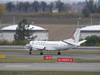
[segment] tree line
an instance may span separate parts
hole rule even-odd
[[[67,13],[68,17],[70,14],[68,14],[71,10],[72,6],[72,5],[68,4],[69,3],[66,4],[63,2],[59,0],[58,1],[52,2],[49,4],[48,5],[45,1],[37,2],[39,1],[35,1],[31,3],[29,1],[25,2],[17,2],[15,5],[13,2],[9,2],[5,4],[4,3],[5,7],[5,8],[0,6],[0,15],[4,14],[5,12],[4,10],[6,10],[6,12],[34,12],[38,13],[36,12],[47,12],[52,13],[54,9],[55,10],[57,10],[55,11],[60,13],[61,12],[67,12]],[[73,3],[73,5],[77,5],[81,5],[84,6],[83,10],[82,11],[82,15],[83,13],[82,17],[84,14],[85,17],[89,17],[90,15],[90,13],[100,13],[100,0],[97,5],[93,3],[94,2],[90,0],[90,2],[89,0],[86,4],[86,2],[80,3],[82,2],[77,3]],[[71,14],[72,17],[75,17],[75,13],[74,16]],[[67,15],[62,15],[65,16]],[[3,6],[3,4],[1,5]],[[2,11],[3,8],[3,12]],[[77,14],[76,15],[77,17]]]
[[[85,17],[89,17],[90,13],[100,13],[100,4],[98,7],[97,5],[92,2],[94,1],[89,0],[91,1],[87,2],[83,10],[82,11],[82,12]]]
[[[49,4],[48,4],[44,1],[39,2],[37,1],[32,2],[34,3],[27,2],[29,1],[25,2],[18,2],[17,4],[11,3],[13,2],[8,2],[6,5],[6,7],[7,11],[11,12],[12,11],[16,11],[16,9],[20,12],[24,12],[33,11],[34,9],[34,12],[40,12],[38,11],[47,12],[51,12],[52,14],[52,10],[55,8],[58,9],[58,12],[62,12],[67,11],[72,8],[66,4],[65,4],[59,0],[54,3],[52,2]]]
[[[84,46],[100,46],[100,36],[92,35],[93,36],[88,36],[84,39],[87,40],[86,42],[81,45]],[[82,40],[82,39],[81,38],[81,40]]]

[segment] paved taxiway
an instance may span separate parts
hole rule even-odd
[[[42,55],[41,55],[38,53],[33,53],[30,55],[27,53],[22,53],[8,52],[0,52],[0,55],[11,56],[16,56],[29,57],[37,57],[48,56],[52,56],[54,58],[62,57],[69,58],[76,58],[83,59],[94,60],[100,60],[100,55],[92,54],[63,54],[59,55],[56,53],[45,53]],[[97,58],[98,56],[98,59]]]
[[[94,63],[56,63],[56,64],[54,63],[50,64],[52,63],[30,63],[32,64],[28,63],[30,64],[24,63],[16,63],[18,64],[14,63],[4,63],[6,64],[2,63],[0,65],[0,70],[16,71],[93,71],[100,72],[100,64]]]
[[[16,71],[95,71],[100,72],[100,63],[96,62],[98,63],[0,63],[0,72],[1,70]],[[57,57],[63,58],[61,57],[70,58],[77,58],[81,59],[94,60],[100,60],[100,55],[92,54],[65,54],[57,55],[57,53],[44,53],[44,55],[40,55],[39,53],[32,53],[32,55],[30,55],[27,53],[23,53],[7,52],[0,52],[0,55],[5,55],[6,57],[9,56],[15,56],[30,57],[36,57],[49,56],[49,55],[54,57],[52,58],[59,58]],[[100,50],[100,48],[86,48],[87,50],[91,50],[91,49],[93,50],[97,49],[95,50]],[[10,49],[15,49],[16,47],[7,47],[6,46],[6,50],[7,48]],[[20,50],[22,49],[23,51],[23,47],[17,47],[17,49]],[[77,50],[85,50],[85,48],[80,48]],[[5,50],[4,47],[0,47],[0,49],[3,48]]]
[[[25,46],[0,46],[0,50],[25,50],[24,47]],[[100,50],[100,47],[77,47],[79,48],[71,49],[72,50]]]

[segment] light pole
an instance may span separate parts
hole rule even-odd
[[[77,28],[79,28],[79,21],[81,18],[80,16],[77,21]]]
[[[92,24],[92,16],[91,18],[91,26]]]
[[[15,24],[15,16],[13,16],[13,24]]]

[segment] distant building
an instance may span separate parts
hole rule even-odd
[[[58,2],[55,1],[51,3],[53,4],[52,14],[53,13],[58,13],[58,9],[56,7],[56,3]]]
[[[80,38],[83,38],[84,39],[88,36],[97,35],[95,36],[100,36],[100,25],[95,25],[91,26],[88,26],[81,28],[81,34]]]
[[[58,9],[54,9],[53,8],[52,13],[58,13]]]
[[[6,27],[5,27],[1,29],[0,30],[0,40],[4,40],[3,39],[10,41],[13,41],[14,39],[14,35],[16,31],[16,27],[17,29],[18,25],[11,25]],[[34,40],[37,41],[48,40],[49,39],[49,35],[48,30],[34,25],[30,25],[29,29],[33,29],[31,30],[34,31],[33,35],[31,36],[36,36],[38,37]]]
[[[78,10],[76,9],[71,9],[71,13],[78,13]]]

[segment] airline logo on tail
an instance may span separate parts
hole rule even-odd
[[[80,33],[80,29],[78,28],[70,39],[63,40],[63,42],[73,45],[76,45],[77,46],[79,41]]]
[[[72,38],[74,41],[76,36],[77,38],[77,34],[78,30],[76,30],[73,35]]]
[[[73,35],[72,39],[75,40],[74,36]]]

